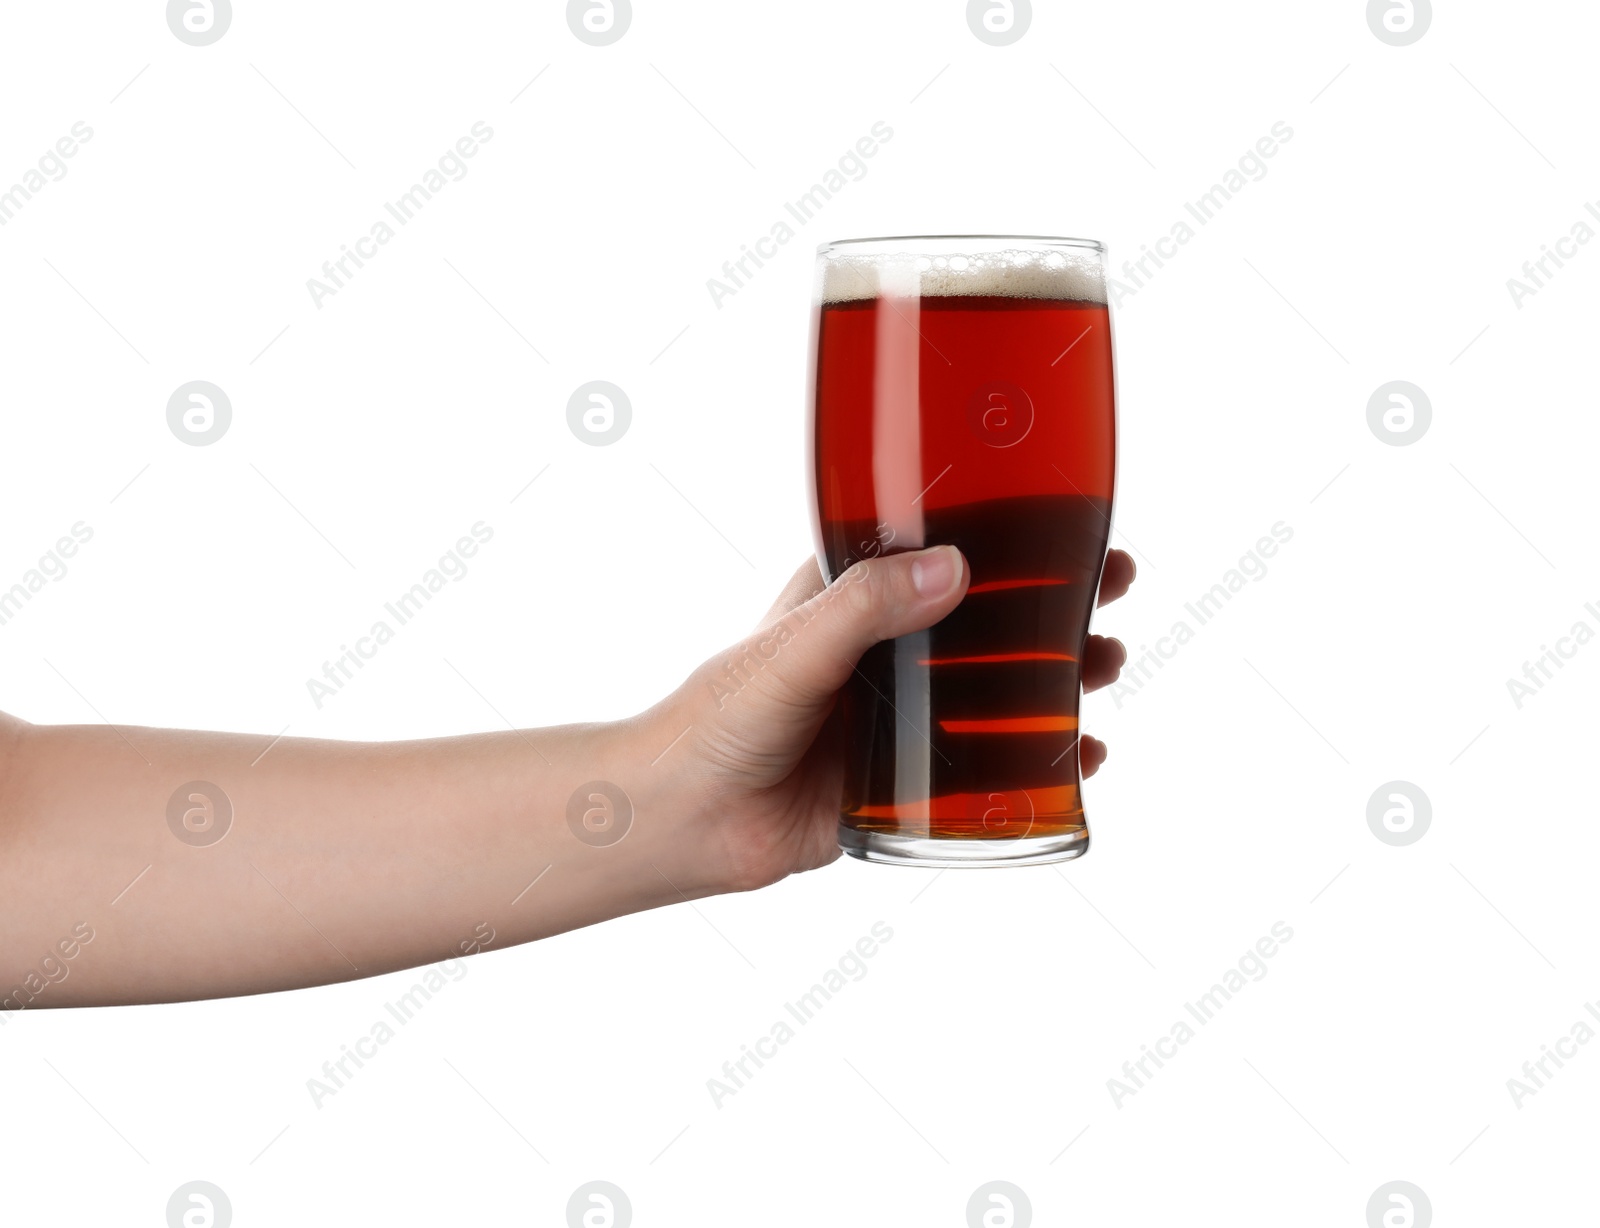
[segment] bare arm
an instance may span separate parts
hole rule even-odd
[[[38,973],[31,998],[7,1006],[49,1006],[162,1001],[250,993],[350,979],[549,935],[610,917],[724,889],[720,857],[681,825],[650,821],[672,802],[672,774],[649,761],[672,739],[642,718],[632,722],[385,744],[282,739],[263,757],[268,740],[257,736],[101,726],[32,727],[8,721],[0,890],[4,960],[0,991],[28,990],[28,970]],[[575,835],[566,818],[570,798],[594,780],[625,782],[636,817],[583,796],[591,844]],[[607,845],[609,833],[630,825],[623,840]],[[81,949],[68,960],[62,940]]]
[[[814,561],[801,568],[757,630],[646,713],[620,722],[393,743],[356,743],[111,726],[34,726],[0,715],[0,1009],[171,1001],[252,993],[336,982],[518,943],[664,904],[763,885],[834,860],[842,765],[830,716],[835,694],[871,643],[932,625],[957,605],[967,589],[965,560],[950,547],[864,561],[824,590]],[[1113,681],[1124,654],[1116,642],[1092,636],[1083,676],[1089,689]],[[1101,587],[1102,602],[1125,592],[1134,570],[1126,555],[1112,551]],[[1085,737],[1080,754],[1086,774],[1100,765],[1105,747]]]

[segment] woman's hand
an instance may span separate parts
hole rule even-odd
[[[704,856],[718,860],[714,878],[731,891],[755,888],[835,860],[843,768],[840,722],[833,714],[836,693],[848,681],[860,656],[874,643],[930,627],[959,605],[970,579],[965,561],[955,548],[946,546],[861,561],[824,589],[815,559],[802,565],[752,636],[700,667],[675,694],[649,714],[682,731],[689,751],[677,766],[679,821],[697,827]],[[1127,654],[1118,640],[1092,634],[1087,644],[1082,673],[1084,690],[1091,691],[1116,681]],[[1134,562],[1124,551],[1109,551],[1098,596],[1101,606],[1125,594],[1135,576]],[[1078,743],[1082,776],[1091,776],[1106,759],[1106,745],[1086,735]]]
[[[834,697],[868,646],[937,623],[963,599],[969,576],[959,552],[947,547],[868,560],[823,591],[815,563],[802,567],[756,632],[647,712],[623,721],[384,743],[114,726],[34,726],[0,716],[0,1009],[171,1001],[292,988],[375,974],[520,943],[646,909],[763,885],[834,860],[843,766]],[[1082,670],[1088,690],[1113,681],[1126,657],[1119,642],[1092,636]],[[1121,596],[1134,576],[1131,559],[1113,550],[1102,578],[1101,601]],[[1078,748],[1085,776],[1104,760],[1104,746],[1085,737]]]

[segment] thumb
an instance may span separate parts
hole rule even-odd
[[[753,637],[757,645],[766,645],[762,655],[766,665],[753,680],[766,693],[804,712],[812,708],[818,721],[828,711],[834,695],[850,677],[859,658],[873,644],[932,626],[953,610],[964,596],[970,575],[960,550],[947,545],[859,561],[822,591]]]

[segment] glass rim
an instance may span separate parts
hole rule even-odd
[[[890,243],[977,242],[1000,242],[1044,246],[1064,246],[1090,250],[1103,255],[1106,251],[1105,244],[1098,240],[1078,237],[1003,234],[942,234],[938,235],[892,235],[831,240],[819,245],[816,250],[819,257],[836,249]]]

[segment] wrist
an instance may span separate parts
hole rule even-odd
[[[616,847],[628,846],[627,857],[641,864],[647,886],[659,887],[663,903],[681,902],[741,889],[714,799],[714,786],[698,753],[700,731],[695,712],[680,690],[646,712],[605,726],[601,739],[605,746],[596,759],[626,796],[630,812],[628,829]]]

